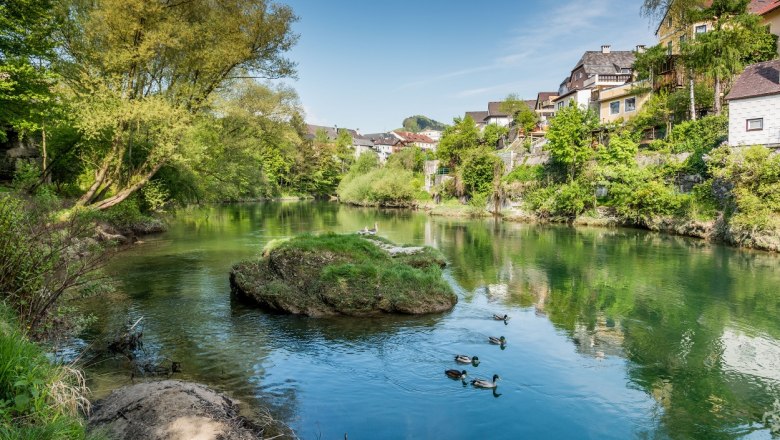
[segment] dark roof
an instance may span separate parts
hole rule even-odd
[[[369,138],[359,136],[357,137],[353,137],[353,145],[358,146],[374,147],[374,142]]]
[[[490,114],[486,111],[474,111],[470,112],[466,112],[465,116],[468,117],[470,116],[476,123],[483,123],[487,118]]]
[[[748,66],[742,74],[738,77],[726,99],[734,100],[762,96],[780,94],[780,60],[774,60],[755,64]]]
[[[572,72],[583,66],[587,75],[598,74],[616,74],[621,73],[621,69],[626,68],[632,68],[635,60],[635,53],[632,51],[611,51],[607,54],[602,51],[587,51],[578,62]]]
[[[335,127],[312,125],[314,124],[307,124],[307,128],[308,134],[310,138],[314,138],[319,130],[324,130],[328,137],[328,138],[332,140],[337,139],[338,135],[338,130],[345,130],[340,128]],[[356,130],[346,129],[353,138],[358,136]]]
[[[536,108],[543,102],[548,100],[553,97],[557,97],[558,93],[556,92],[539,92],[537,96],[537,100],[535,101],[534,108]]]
[[[509,116],[507,113],[501,110],[501,106],[502,102],[488,102],[488,117],[505,117]]]
[[[397,137],[389,133],[378,133],[374,134],[368,134],[362,137],[369,139],[376,145],[395,145],[401,142]]]
[[[534,110],[536,106],[536,100],[524,100],[525,104],[530,108],[528,109]]]

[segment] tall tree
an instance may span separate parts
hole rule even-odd
[[[724,84],[730,83],[733,77],[743,69],[746,62],[764,61],[776,56],[776,38],[768,38],[769,31],[761,24],[761,18],[748,11],[749,0],[714,0],[709,7],[701,10],[699,19],[712,21],[713,29],[707,33],[701,34],[682,48],[685,62],[694,70],[712,78],[714,86],[714,110],[717,115],[721,114]]]
[[[532,132],[538,124],[540,119],[538,114],[526,104],[525,100],[523,100],[516,94],[509,94],[500,106],[501,110],[512,116],[514,124],[520,128],[525,134]]]
[[[0,3],[0,140],[6,139],[6,130],[10,128],[25,132],[37,131],[41,120],[41,115],[51,101],[51,87],[53,83],[49,69],[50,59],[53,54],[53,42],[51,35],[54,23],[51,0],[5,0]]]
[[[63,0],[61,15],[64,21],[58,38],[64,60],[58,66],[68,88],[69,98],[79,110],[79,127],[89,142],[88,156],[93,160],[94,172],[90,186],[77,204],[103,209],[119,203],[142,187],[166,164],[183,159],[182,142],[194,118],[207,111],[216,92],[229,87],[241,77],[279,78],[294,75],[294,64],[282,55],[298,40],[290,27],[297,18],[289,7],[263,0],[69,0]]]
[[[462,118],[455,118],[452,125],[445,130],[442,138],[437,149],[437,157],[452,168],[454,168],[460,164],[468,151],[479,146],[480,135],[479,131],[473,119],[469,116]]]
[[[594,150],[593,146],[594,142],[593,132],[598,128],[598,116],[592,111],[588,109],[583,109],[575,105],[571,105],[558,111],[552,121],[547,133],[548,143],[546,148],[550,151],[551,159],[566,168],[569,181],[573,180],[587,160],[592,157]]]

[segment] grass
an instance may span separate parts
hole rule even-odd
[[[272,309],[312,315],[337,313],[356,316],[380,312],[425,313],[447,309],[458,301],[450,286],[442,279],[442,268],[446,260],[438,250],[426,247],[416,254],[392,256],[376,244],[395,244],[380,237],[365,237],[357,235],[340,235],[332,234],[302,235],[288,240],[269,243],[260,261],[239,264],[233,269],[232,280],[239,291]]]
[[[55,366],[50,363],[41,349],[19,332],[16,319],[5,305],[0,304],[0,438],[10,440],[25,440],[72,439],[86,438],[84,423],[78,412],[89,405],[84,396],[83,379],[78,372],[64,367]]]

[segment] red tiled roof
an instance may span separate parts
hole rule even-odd
[[[738,77],[726,99],[732,100],[780,94],[780,60],[774,60],[755,64],[748,66],[742,74]]]
[[[752,0],[749,5],[749,11],[755,14],[760,15],[764,15],[775,10],[776,9],[780,8],[780,0]]]
[[[406,142],[415,143],[422,143],[433,144],[436,142],[429,137],[421,134],[401,131],[395,131],[396,135],[397,134],[406,140]]]

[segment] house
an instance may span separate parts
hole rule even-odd
[[[556,111],[572,104],[587,108],[597,108],[598,104],[594,99],[594,92],[598,92],[604,89],[621,86],[633,80],[633,65],[636,57],[634,51],[613,51],[609,45],[603,45],[600,51],[586,51],[559,88],[558,97],[554,100]]]
[[[389,156],[400,151],[405,146],[404,142],[396,135],[392,133],[377,133],[375,134],[366,134],[364,137],[370,140],[374,145],[374,149],[378,155],[381,163],[386,162]]]
[[[471,112],[466,112],[464,117],[471,117],[474,121],[479,129],[483,129],[487,125],[486,120],[489,113],[486,111],[473,111]]]
[[[369,138],[361,136],[354,136],[353,139],[353,146],[355,157],[359,158],[362,154],[375,151],[375,146],[373,141]]]
[[[498,125],[502,127],[508,127],[511,123],[513,119],[513,115],[511,115],[501,109],[502,105],[502,102],[488,102],[488,114],[485,120],[486,125]]]
[[[713,23],[710,21],[701,21],[689,25],[685,24],[677,17],[673,17],[667,10],[663,18],[657,27],[655,34],[658,38],[659,44],[667,48],[667,54],[671,56],[676,56],[680,54],[682,44],[694,38],[698,34],[705,33],[713,29]],[[762,23],[766,26],[772,34],[780,36],[780,1],[776,0],[751,0],[747,9],[752,13],[762,17]],[[713,2],[709,0],[703,3],[703,7],[709,7]]]
[[[397,136],[404,142],[406,146],[417,146],[423,150],[430,151],[435,151],[438,144],[437,142],[427,136],[421,134],[402,131],[396,131],[392,133]]]
[[[651,96],[650,85],[646,80],[639,82],[634,82],[611,88],[602,90],[598,92],[599,111],[599,115],[601,123],[609,123],[621,120],[627,120],[634,117]]]
[[[535,111],[539,116],[540,120],[540,128],[545,131],[555,113],[555,105],[553,101],[558,97],[557,92],[539,92],[533,107]]]
[[[780,60],[775,60],[748,66],[745,70],[736,80],[726,99],[729,103],[729,144],[733,146],[748,145],[764,145],[772,147],[780,147]]]
[[[427,129],[422,131],[421,130],[420,134],[428,137],[433,140],[437,145],[439,141],[440,141],[443,135],[443,130]]]

